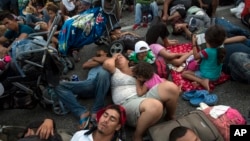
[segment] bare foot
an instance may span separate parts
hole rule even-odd
[[[207,79],[203,79],[200,84],[208,91],[210,91],[209,82],[209,80]]]

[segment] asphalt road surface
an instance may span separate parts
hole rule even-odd
[[[22,126],[33,120],[40,119],[48,117],[55,119],[57,127],[73,133],[77,130],[78,122],[78,118],[74,118],[72,114],[68,114],[64,116],[58,116],[54,114],[51,110],[45,110],[38,106],[32,110],[22,109],[17,109],[0,111],[0,125],[17,125]],[[243,115],[247,114],[248,110],[250,110],[250,86],[246,84],[243,84],[229,80],[226,82],[217,86],[213,92],[213,93],[217,94],[219,99],[218,104],[227,105],[238,109]],[[81,51],[81,61],[76,64],[75,70],[69,72],[67,76],[71,76],[73,74],[77,74],[80,79],[85,79],[87,75],[88,70],[83,70],[81,67],[82,63],[86,61],[95,54],[96,46],[95,44],[91,44],[84,47]],[[229,9],[231,6],[225,7],[219,7],[217,11],[217,18],[222,16],[232,22],[236,24],[245,28],[241,23],[239,19],[237,19],[232,15],[230,14]],[[127,11],[122,12],[122,18],[120,22],[124,30],[130,30],[133,24],[134,18],[134,14]],[[183,100],[179,97],[179,103],[177,109],[177,116],[180,116],[189,112],[195,109],[195,107],[192,107],[188,102]],[[93,99],[78,99],[81,103],[89,108],[93,105]],[[134,128],[126,127],[126,132],[127,140],[130,141]],[[146,28],[141,28],[135,31],[138,35],[144,36],[146,32]],[[173,39],[177,39],[181,42],[189,42],[183,37],[171,36],[169,37]],[[112,103],[111,97],[109,94],[106,100],[106,104]]]

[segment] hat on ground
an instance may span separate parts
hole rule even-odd
[[[34,11],[30,6],[26,6],[26,8],[22,11],[24,15],[30,14],[34,13]]]
[[[150,50],[149,46],[148,45],[145,41],[138,41],[135,45],[135,53],[139,53],[144,52]]]

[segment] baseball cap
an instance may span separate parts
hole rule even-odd
[[[144,52],[150,50],[149,46],[148,45],[145,41],[138,41],[135,45],[135,50],[134,48],[135,53],[139,53]]]

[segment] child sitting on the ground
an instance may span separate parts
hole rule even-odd
[[[136,77],[137,81],[137,86],[136,84],[137,94],[138,96],[142,96],[150,89],[154,86],[164,81],[165,81],[162,77],[161,79],[159,75],[155,73],[154,68],[152,65],[146,62],[140,62],[134,66],[133,71],[133,75]]]
[[[206,46],[207,46],[205,49],[198,52],[197,37],[195,36],[192,37],[193,49],[193,54],[195,59],[201,59],[201,61],[200,66],[198,71],[191,71],[187,70],[182,73],[182,77],[192,81],[194,81],[194,83],[192,84],[198,85],[195,83],[202,85],[205,89],[209,91],[210,90],[209,85],[209,81],[215,81],[220,77],[222,68],[222,63],[226,53],[224,47],[221,46],[226,38],[226,33],[223,27],[222,27],[215,25],[216,26],[211,26],[205,33]]]
[[[128,56],[130,61],[133,64],[131,65],[136,64],[141,61],[142,61],[152,64],[154,63],[156,58],[154,54],[150,49],[148,45],[145,41],[138,41],[135,45],[134,51],[130,52]]]

